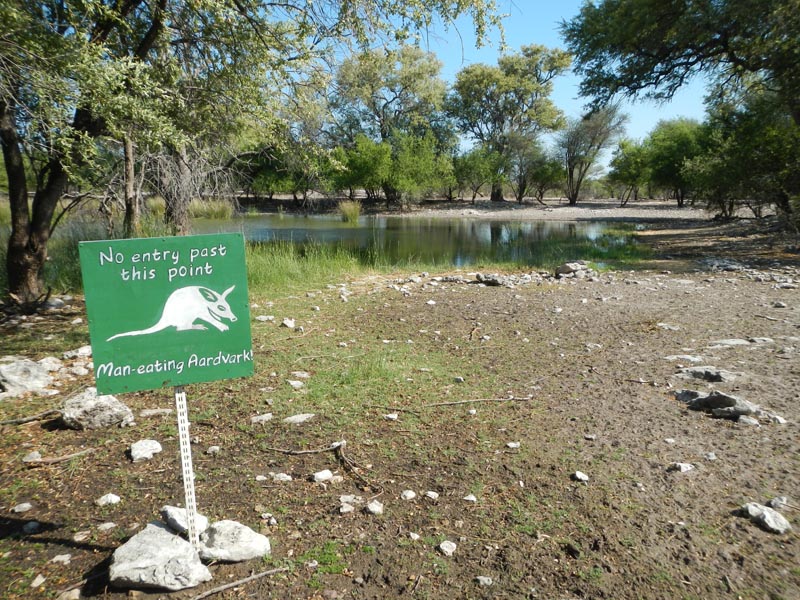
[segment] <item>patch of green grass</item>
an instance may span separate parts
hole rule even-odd
[[[223,220],[232,218],[234,211],[234,206],[232,202],[224,199],[194,199],[190,202],[189,209],[189,216],[192,218],[203,218]]]
[[[604,572],[602,568],[598,566],[595,566],[590,569],[583,569],[578,572],[578,576],[582,579],[587,581],[591,581],[598,582],[603,578]]]
[[[357,224],[362,208],[361,202],[356,200],[354,201],[347,200],[345,201],[340,201],[337,207],[342,216],[342,220],[348,223]]]

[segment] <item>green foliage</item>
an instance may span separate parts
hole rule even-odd
[[[685,198],[689,190],[689,182],[686,177],[683,170],[684,163],[698,155],[701,150],[700,140],[702,133],[702,128],[699,122],[689,119],[682,118],[668,121],[660,121],[645,142],[650,174],[650,181],[654,186],[664,188],[672,192],[679,206],[683,206]]]
[[[402,133],[394,133],[393,138],[393,153],[391,170],[386,182],[403,204],[420,200],[425,195],[442,186],[442,182],[452,176],[452,163],[448,157],[437,154],[435,137],[429,133],[423,137]]]
[[[351,189],[360,188],[365,190],[369,198],[376,198],[382,186],[388,178],[392,168],[391,146],[385,142],[376,142],[363,134],[357,134],[353,148],[349,150],[339,150],[340,155],[343,155],[345,169],[336,176],[336,187],[342,189],[347,188]]]
[[[471,198],[474,202],[482,187],[491,183],[496,173],[501,171],[502,158],[498,153],[490,151],[485,145],[477,145],[463,154],[454,157],[453,162],[454,174],[460,193],[465,189],[471,191]]]
[[[731,89],[743,84],[752,89],[763,85],[777,91],[778,96],[792,114],[795,122],[800,122],[800,63],[797,59],[800,49],[800,11],[796,0],[777,0],[766,2],[751,0],[700,0],[688,3],[683,0],[603,0],[584,3],[578,15],[562,25],[562,33],[575,59],[575,71],[583,77],[581,92],[603,104],[619,93],[668,99],[688,80],[700,72],[717,77],[724,87]]]
[[[523,135],[511,135],[509,139],[508,166],[508,176],[517,201],[521,202],[532,191],[537,201],[542,202],[545,192],[549,189],[564,184],[564,167],[562,161],[558,157],[548,153],[538,139]]]
[[[637,200],[640,187],[646,185],[650,177],[650,173],[647,152],[643,143],[623,138],[619,143],[610,162],[610,171],[607,177],[608,181],[612,186],[617,185],[622,187],[619,197],[623,206],[631,197]]]

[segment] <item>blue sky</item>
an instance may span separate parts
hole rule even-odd
[[[517,51],[522,45],[533,44],[565,48],[558,29],[562,20],[568,20],[578,13],[584,0],[498,0],[500,11],[509,14],[504,23],[507,52]],[[452,28],[448,33],[440,28],[421,44],[436,55],[445,63],[441,74],[445,80],[452,83],[457,72],[465,66],[475,63],[495,64],[499,55],[497,31],[490,34],[491,44],[477,50],[474,43],[474,31],[470,19],[462,19],[457,24],[457,31]],[[703,99],[705,92],[703,81],[695,81],[678,92],[670,103],[663,104],[645,100],[623,102],[623,109],[629,116],[626,132],[628,138],[643,139],[660,120],[681,117],[686,117],[702,120],[704,115]],[[558,107],[569,117],[580,117],[587,100],[578,97],[579,78],[570,73],[555,80],[552,98]]]

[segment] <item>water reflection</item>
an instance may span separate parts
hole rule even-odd
[[[362,217],[357,225],[345,223],[336,216],[269,215],[250,215],[227,221],[198,220],[194,227],[196,234],[229,231],[242,231],[247,240],[256,242],[287,241],[300,244],[313,243],[338,246],[357,251],[376,252],[394,262],[413,260],[464,266],[484,261],[535,264],[542,251],[542,246],[558,241],[596,240],[608,227],[602,223],[585,223],[550,221],[505,221],[468,218],[398,217]]]

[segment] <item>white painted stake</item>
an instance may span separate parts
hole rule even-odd
[[[199,534],[196,527],[196,516],[197,512],[195,500],[194,480],[189,433],[189,425],[186,393],[182,386],[174,387],[178,424],[179,442],[184,486],[186,518],[189,542],[196,548],[199,544]]]

